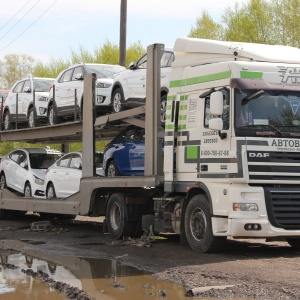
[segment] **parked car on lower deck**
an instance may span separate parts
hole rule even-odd
[[[58,159],[64,154],[58,150],[35,148],[21,148],[12,151],[1,159],[0,166],[0,190],[6,187],[22,194],[28,197],[35,196],[44,197],[44,182],[46,170]]]
[[[132,125],[131,125],[119,133],[105,148],[103,155],[103,170],[108,177],[119,176],[144,175],[144,164],[145,142],[145,129]]]
[[[80,184],[80,180],[82,176],[82,152],[70,152],[57,161],[51,166],[47,169],[44,188],[46,197],[49,199],[56,198],[64,198],[69,196],[79,191]],[[103,153],[97,151],[95,154],[96,174],[100,176],[104,176],[102,167],[103,159]]]
[[[5,105],[3,111],[3,124],[4,130],[9,130],[17,123],[31,128],[37,126],[41,123],[45,123],[48,121],[47,114],[48,99],[49,89],[52,85],[54,81],[54,78],[45,78],[32,77],[19,80],[15,83],[5,100]]]
[[[113,75],[114,75],[125,70],[127,68],[117,65],[82,63],[78,63],[67,68],[60,73],[54,83],[52,88],[49,93],[48,116],[50,125],[58,124],[63,119],[70,119],[74,118],[74,115],[81,114],[83,100],[84,86],[83,78],[84,80],[84,75],[95,73],[98,80],[99,79],[112,79]],[[100,112],[105,109],[106,103],[106,94],[107,88],[109,88],[112,82],[103,82],[100,85],[96,80],[96,92],[101,94],[100,98],[96,95],[95,105],[96,107],[96,111]],[[103,87],[103,93],[101,91]]]

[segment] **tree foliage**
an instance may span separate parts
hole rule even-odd
[[[25,54],[6,54],[0,62],[0,79],[2,88],[10,89],[17,80],[23,77],[31,75],[33,73],[35,60],[32,56]]]
[[[56,78],[59,73],[70,65],[70,61],[59,58],[55,58],[51,57],[48,63],[44,63],[40,62],[36,63],[33,73],[35,77]]]

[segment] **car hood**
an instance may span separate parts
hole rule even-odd
[[[31,171],[33,174],[41,179],[45,179],[46,169],[31,169]]]

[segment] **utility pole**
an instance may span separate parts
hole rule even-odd
[[[119,46],[120,56],[120,60],[119,64],[122,66],[126,67],[126,37],[127,17],[127,0],[121,0],[120,13],[120,41]]]

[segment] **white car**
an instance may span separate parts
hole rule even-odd
[[[70,152],[62,157],[51,166],[50,166],[46,172],[45,185],[44,184],[45,194],[48,199],[57,198],[64,198],[69,196],[79,191],[80,184],[80,180],[82,176],[82,152]],[[96,174],[100,176],[105,176],[102,168],[103,160],[103,153],[97,151],[95,154]]]
[[[147,59],[147,54],[145,54],[135,63],[133,62],[129,65],[129,69],[114,76],[114,84],[112,88],[111,100],[112,104],[112,112],[118,112],[123,110],[127,107],[134,107],[144,105],[145,101],[146,93],[146,81]],[[171,65],[175,58],[174,52],[171,50],[165,50],[161,60],[161,118],[164,119],[165,117],[165,108],[167,99],[167,95],[169,88],[170,75],[171,69]]]
[[[7,96],[5,100],[5,105],[3,111],[3,126],[4,130],[8,130],[17,124],[18,125],[24,125],[31,128],[37,126],[41,123],[45,123],[48,121],[47,114],[48,100],[49,88],[53,85],[55,78],[40,78],[34,77],[32,78],[28,78],[22,79],[16,82]]]
[[[46,170],[58,159],[64,154],[59,151],[46,148],[47,149],[35,148],[20,148],[12,151],[1,159],[0,166],[0,189],[8,188],[20,193],[28,197],[44,197],[44,182]]]
[[[80,114],[82,115],[82,108],[84,89],[84,75],[88,74],[95,73],[97,78],[113,78],[114,75],[127,69],[126,68],[118,65],[99,64],[79,63],[80,64],[73,65],[62,71],[58,76],[49,92],[48,114],[49,124],[51,125],[58,124],[63,119],[69,119]],[[105,103],[104,98],[98,97],[96,96],[96,112],[100,112],[104,109]],[[104,89],[106,89],[108,85],[104,85]],[[96,92],[99,91],[97,87]]]

